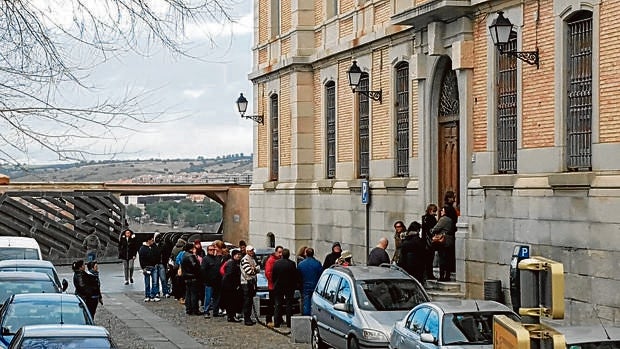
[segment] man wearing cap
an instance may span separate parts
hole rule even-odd
[[[340,256],[342,251],[341,246],[339,242],[334,242],[332,245],[332,252],[326,255],[324,262],[322,266],[324,270],[330,267],[335,264]]]
[[[243,295],[243,306],[242,310],[244,319],[244,324],[248,326],[254,325],[256,323],[251,319],[253,300],[254,296],[256,295],[257,275],[260,269],[255,260],[255,251],[253,245],[247,245],[245,248],[245,254],[242,258],[240,263],[241,269],[241,287]]]

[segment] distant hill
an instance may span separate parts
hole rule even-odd
[[[142,176],[169,177],[180,175],[184,177],[193,173],[197,175],[203,173],[228,175],[245,174],[252,173],[252,156],[244,156],[240,154],[236,154],[212,159],[207,159],[200,157],[196,159],[171,159],[165,160],[161,159],[139,160],[113,160],[84,162],[69,164],[30,166],[25,169],[14,166],[0,166],[0,172],[10,177],[11,182],[107,182],[121,180],[126,180]]]

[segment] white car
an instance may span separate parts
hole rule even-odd
[[[42,260],[42,253],[39,245],[35,239],[27,237],[5,236],[0,236],[0,260],[17,259],[33,259]]]

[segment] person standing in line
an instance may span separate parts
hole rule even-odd
[[[299,265],[306,257],[306,252],[307,246],[303,246],[299,248],[296,255],[296,264]]]
[[[384,263],[390,264],[390,260],[389,256],[386,251],[388,244],[388,239],[384,237],[381,237],[376,247],[372,249],[368,257],[367,266],[379,266]]]
[[[419,234],[421,228],[421,224],[415,220],[409,226],[407,230],[407,234],[401,246],[401,257],[398,265],[406,271],[423,285],[424,285],[424,259],[426,252],[425,244],[420,237]]]
[[[133,231],[129,229],[125,229],[122,236],[119,238],[118,253],[119,259],[122,259],[125,283],[123,284],[127,285],[130,283],[134,284],[133,278],[134,266],[134,262],[136,257],[137,249],[137,242]]]
[[[322,266],[324,270],[328,268],[337,263],[337,261],[340,257],[342,252],[341,246],[339,242],[335,242],[332,244],[332,248],[330,253],[326,255]]]
[[[86,263],[86,273],[89,274],[88,281],[94,289],[90,302],[86,303],[91,315],[94,319],[97,308],[99,304],[103,305],[101,290],[101,285],[100,281],[98,265],[97,261],[91,261]]]
[[[241,258],[243,259],[245,257],[246,253],[247,244],[245,240],[239,240],[238,246],[241,253]]]
[[[290,328],[291,326],[291,322],[294,294],[299,282],[299,275],[295,263],[290,259],[290,251],[287,249],[283,249],[282,254],[282,258],[278,260],[274,263],[273,270],[274,293],[275,297],[274,326],[276,329],[282,325],[282,316],[284,312],[286,315],[286,326]]]
[[[435,254],[435,248],[432,244],[432,238],[433,234],[431,232],[432,228],[436,225],[437,221],[436,215],[438,210],[437,205],[431,203],[427,206],[425,214],[421,217],[422,225],[422,239],[426,245],[426,255],[424,260],[425,270],[425,280],[435,280],[436,278],[433,271],[433,265]]]
[[[195,254],[196,251],[195,244],[186,244],[184,249],[185,253],[183,256],[181,264],[182,276],[185,283],[186,290],[185,299],[185,311],[187,315],[203,315],[199,310],[199,292],[202,285],[200,281],[201,268],[197,257]]]
[[[170,287],[168,283],[167,270],[167,266],[170,256],[165,245],[161,233],[154,233],[154,246],[155,252],[158,257],[157,263],[155,267],[157,273],[158,279],[156,283],[155,293],[159,295],[160,288],[159,286],[161,282],[161,296],[165,298],[170,298]]]
[[[170,257],[173,262],[173,268],[171,273],[172,275],[171,279],[172,283],[172,291],[174,295],[174,298],[182,304],[184,304],[185,290],[185,284],[181,276],[179,276],[180,263],[182,260],[182,256],[184,253],[183,249],[187,243],[187,241],[181,238],[179,238],[173,248]],[[180,254],[181,258],[177,258]]]
[[[455,235],[457,231],[458,217],[460,214],[458,210],[458,206],[456,200],[456,195],[454,191],[447,191],[444,197],[444,206],[451,206],[453,210],[447,210],[448,217],[452,220],[452,226],[451,230],[447,234],[451,237],[450,241],[446,243],[446,255],[449,273],[456,271],[455,264],[456,264],[455,253]]]
[[[269,300],[267,301],[266,314],[266,323],[269,325],[273,325],[272,321],[274,312],[274,302],[275,296],[273,292],[274,288],[274,284],[272,270],[273,272],[273,267],[276,261],[282,258],[283,247],[278,245],[275,248],[274,252],[270,255],[265,263],[265,276],[267,280],[268,284]]]
[[[221,276],[219,273],[220,263],[216,255],[216,246],[212,244],[207,247],[207,254],[203,259],[201,266],[201,271],[205,289],[204,294],[205,296],[203,304],[205,318],[211,318],[211,310],[212,308],[217,315],[218,309],[214,309],[214,289],[216,285],[221,284]]]
[[[86,252],[86,262],[97,260],[97,254],[99,250],[100,246],[100,241],[97,235],[96,228],[91,228],[89,234],[85,238],[82,245]]]
[[[138,252],[140,265],[144,276],[144,281],[145,295],[144,302],[152,301],[156,302],[160,301],[160,299],[155,292],[157,288],[158,279],[157,270],[155,267],[159,259],[159,255],[155,246],[154,245],[154,237],[150,235],[140,248]]]
[[[399,220],[394,223],[394,228],[395,232],[394,234],[395,246],[395,250],[392,258],[392,262],[394,263],[398,263],[400,255],[402,242],[401,237],[402,236],[406,235],[406,228],[404,222]]]
[[[226,263],[224,269],[224,275],[222,279],[222,284],[221,305],[226,309],[227,321],[230,322],[241,322],[242,320],[235,317],[239,308],[240,300],[239,290],[241,277],[240,261],[241,257],[241,253],[238,249],[231,252],[231,258]]]
[[[438,248],[440,275],[439,281],[451,281],[450,261],[451,262],[450,256],[451,250],[454,244],[454,235],[451,234],[453,227],[452,217],[456,214],[454,207],[450,205],[445,205],[442,209],[438,222],[432,230],[434,235],[441,234],[445,234],[445,240],[443,244],[437,247]]]
[[[246,255],[241,258],[240,266],[241,268],[241,287],[243,295],[243,306],[242,311],[245,325],[250,326],[255,325],[256,322],[252,320],[251,316],[252,314],[253,299],[256,294],[257,278],[260,268],[256,262],[255,255],[255,251],[253,246],[247,244],[246,249]]]
[[[311,315],[311,297],[321,275],[323,270],[321,263],[314,258],[314,249],[309,247],[305,249],[306,258],[298,264],[297,269],[300,275],[302,283],[302,296],[303,304],[302,315]]]
[[[92,317],[94,318],[94,313],[96,310],[98,300],[95,297],[101,293],[97,291],[97,278],[93,275],[86,272],[86,266],[83,260],[78,260],[72,263],[72,268],[74,272],[73,281],[75,290],[75,294],[79,296],[85,303]]]

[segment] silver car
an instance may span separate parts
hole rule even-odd
[[[400,321],[395,324],[391,334],[389,348],[394,349],[402,349],[413,348],[418,349],[457,348],[480,349],[493,349],[493,315],[504,315],[520,323],[520,317],[503,304],[494,301],[478,300],[455,300],[453,301],[429,302],[416,306]]]
[[[324,271],[319,280],[312,298],[312,345],[313,349],[324,348],[329,345],[335,348],[387,348],[391,330],[394,323],[399,320],[413,307],[430,299],[421,285],[405,271],[395,266],[386,264],[382,266],[334,266]]]
[[[598,324],[600,325],[574,326],[556,326],[550,325],[555,329],[564,335],[567,349],[620,349],[620,327],[606,326]]]

